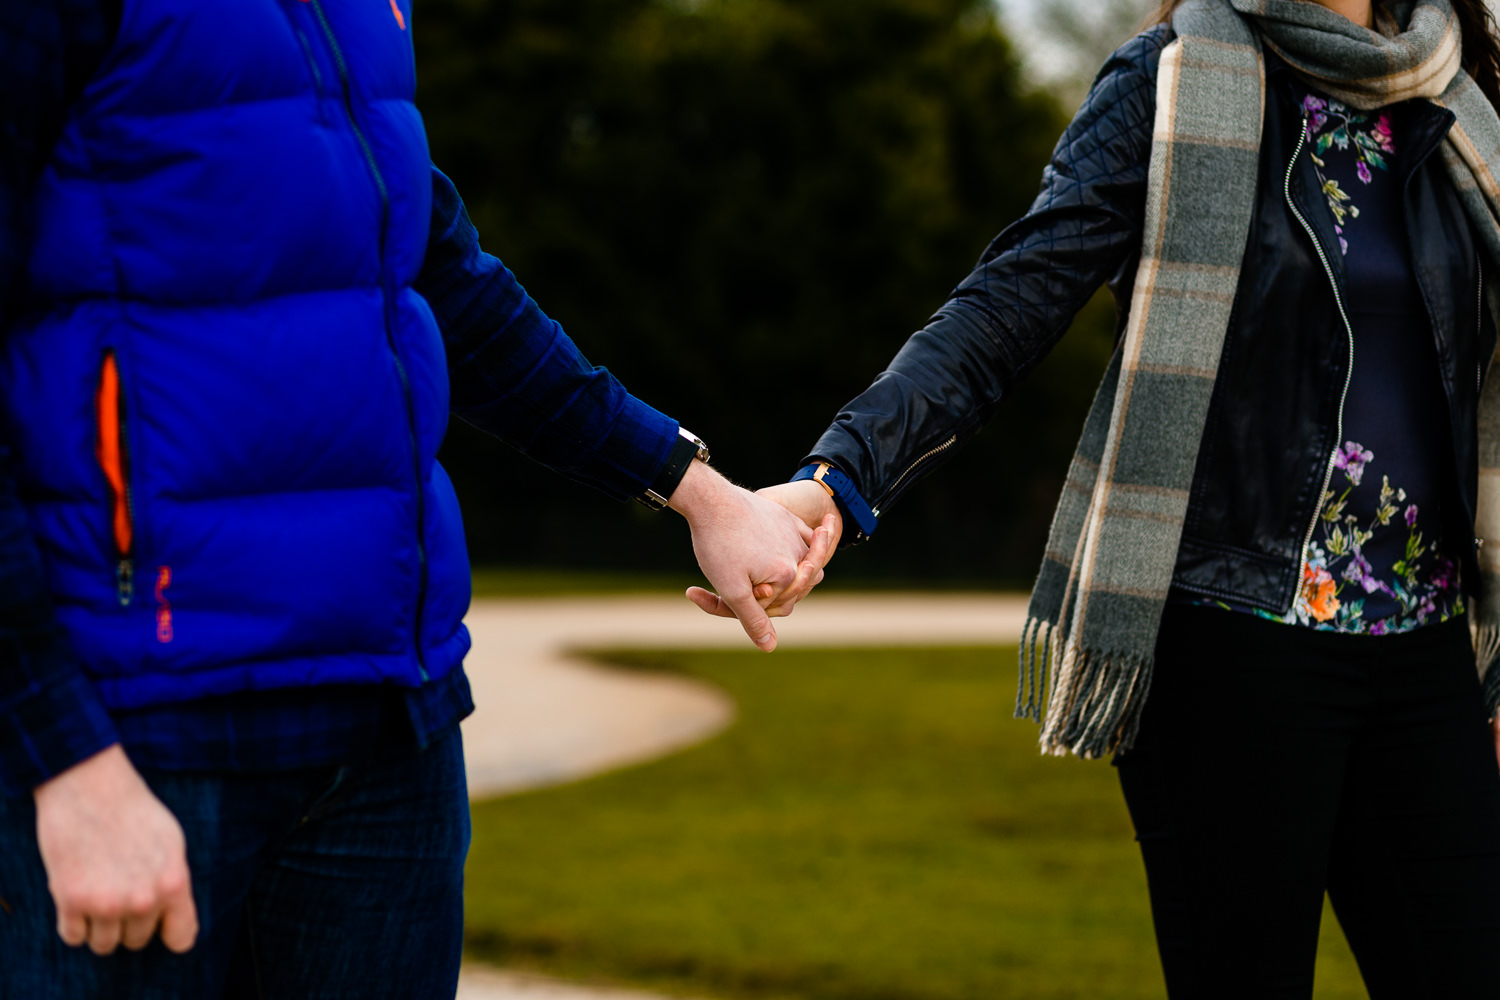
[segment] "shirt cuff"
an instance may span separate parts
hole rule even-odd
[[[679,437],[677,421],[625,392],[619,411],[597,451],[589,473],[597,486],[617,499],[626,500],[642,496],[661,474]]]
[[[22,795],[80,762],[120,741],[115,728],[90,680],[76,667],[56,673],[0,707],[0,794]]]

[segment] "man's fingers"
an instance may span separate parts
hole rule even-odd
[[[735,614],[753,644],[763,651],[770,652],[776,648],[776,635],[770,619],[753,596],[747,594],[744,598],[728,599],[720,598]]]
[[[178,953],[183,953],[191,949],[195,942],[199,927],[195,907],[190,890],[169,902],[162,915],[161,926],[161,937],[164,944],[169,950]]]
[[[92,917],[88,922],[87,942],[91,951],[100,956],[111,954],[120,943],[122,930],[121,921],[117,918]]]
[[[86,941],[88,934],[88,922],[81,914],[74,912],[59,912],[57,929],[59,936],[65,944],[74,947],[80,946]]]
[[[708,614],[723,617],[732,618],[736,616],[726,603],[714,593],[703,588],[694,586],[687,589],[686,594],[687,598]]]
[[[161,912],[153,911],[149,914],[128,919],[123,922],[121,934],[121,942],[126,949],[138,951],[145,947],[155,935],[161,920]]]

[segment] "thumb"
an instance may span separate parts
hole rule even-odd
[[[721,593],[720,598],[734,613],[754,645],[767,653],[775,649],[777,642],[775,631],[770,619],[753,594],[748,594],[731,599],[724,597]]]

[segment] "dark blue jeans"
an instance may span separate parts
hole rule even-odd
[[[157,941],[141,952],[120,951],[103,958],[62,944],[36,843],[34,809],[29,796],[0,801],[0,1000],[213,1000],[217,998],[451,1000],[455,993],[462,946],[462,878],[470,831],[461,737],[456,726],[424,751],[366,763],[271,774],[208,774],[144,771],[146,781],[184,826],[200,930],[197,944],[187,955],[173,955]]]
[[[1310,999],[1323,898],[1327,892],[1374,1000],[1450,1000],[1500,997],[1500,774],[1463,619],[1399,635],[1374,637],[1319,632],[1210,608],[1168,607],[1158,641],[1156,670],[1138,745],[1115,761],[1147,870],[1155,926],[1170,998]]]

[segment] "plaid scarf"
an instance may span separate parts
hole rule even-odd
[[[1381,11],[1383,35],[1306,0],[1188,0],[1172,18],[1176,38],[1161,54],[1141,256],[1125,337],[1105,373],[1066,479],[1023,631],[1017,714],[1042,722],[1042,750],[1093,758],[1133,745],[1151,680],[1155,643],[1189,503],[1189,492],[1252,218],[1266,90],[1263,44],[1328,95],[1363,110],[1421,97],[1453,111],[1458,118],[1442,147],[1442,160],[1477,235],[1490,273],[1500,275],[1500,118],[1474,82],[1460,70],[1460,30],[1448,0],[1395,0]],[[1481,397],[1478,535],[1496,540],[1481,556],[1484,598],[1472,607],[1481,673],[1500,650],[1500,390],[1491,378]],[[1500,698],[1500,669],[1486,678],[1491,699]],[[1489,295],[1490,314],[1500,320],[1500,296]]]

